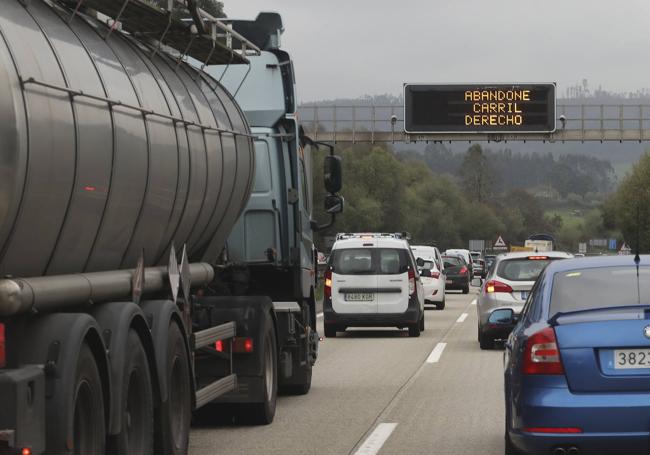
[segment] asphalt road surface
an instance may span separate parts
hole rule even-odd
[[[342,454],[371,455],[376,454],[503,455],[504,414],[503,407],[502,350],[482,351],[478,347],[476,306],[472,304],[476,297],[474,288],[469,295],[448,293],[446,310],[439,311],[426,307],[426,331],[418,338],[409,338],[407,332],[394,329],[349,329],[335,339],[327,338],[320,344],[320,355],[313,372],[312,390],[305,396],[279,396],[275,421],[269,426],[210,426],[192,429],[190,455],[237,454]],[[322,331],[322,318],[319,318],[319,331]]]

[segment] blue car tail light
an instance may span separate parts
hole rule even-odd
[[[564,375],[564,369],[561,362],[559,349],[554,329],[550,326],[534,334],[527,339],[525,349],[523,354],[522,373],[526,375]]]

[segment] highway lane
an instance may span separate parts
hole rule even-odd
[[[312,389],[308,395],[297,397],[279,397],[275,422],[268,426],[214,426],[194,428],[191,435],[191,455],[234,454],[393,454],[503,454],[502,351],[480,351],[476,338],[476,307],[470,304],[476,295],[447,294],[447,307],[444,311],[428,310],[426,314],[426,331],[418,338],[409,338],[406,332],[392,329],[350,329],[335,339],[326,339],[321,343],[319,360],[315,366]]]

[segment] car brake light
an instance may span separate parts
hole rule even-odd
[[[528,259],[531,260],[546,260],[549,258],[546,256],[529,256]]]
[[[324,296],[327,297],[331,297],[332,278],[332,274],[331,270],[327,270],[325,273],[324,278]]]
[[[2,323],[0,323],[0,368],[5,368],[6,366],[6,353],[5,348],[6,350],[5,335],[5,325]]]
[[[489,280],[485,286],[485,290],[486,294],[493,293],[512,293],[513,291],[512,287],[508,285],[497,280]]]
[[[413,269],[409,269],[408,272],[409,293],[410,296],[414,296],[416,292],[415,275],[415,273]]]
[[[224,352],[224,344],[222,340],[217,340],[215,343],[215,350],[218,352]]]
[[[468,271],[467,267],[463,266],[460,270],[459,272],[462,276],[463,275],[468,273]]]
[[[524,354],[522,369],[523,374],[530,375],[559,375],[564,374],[564,372],[560,357],[560,351],[557,342],[554,329],[550,326],[529,337],[526,343]]]
[[[440,272],[434,271],[432,272],[431,273],[431,277],[437,279],[440,277]]]

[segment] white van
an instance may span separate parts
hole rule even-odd
[[[424,328],[424,292],[414,257],[407,241],[398,234],[367,234],[339,234],[332,250],[325,273],[325,296],[323,305],[325,337],[335,337],[337,332],[345,331],[347,327],[408,327],[409,335],[417,337]]]

